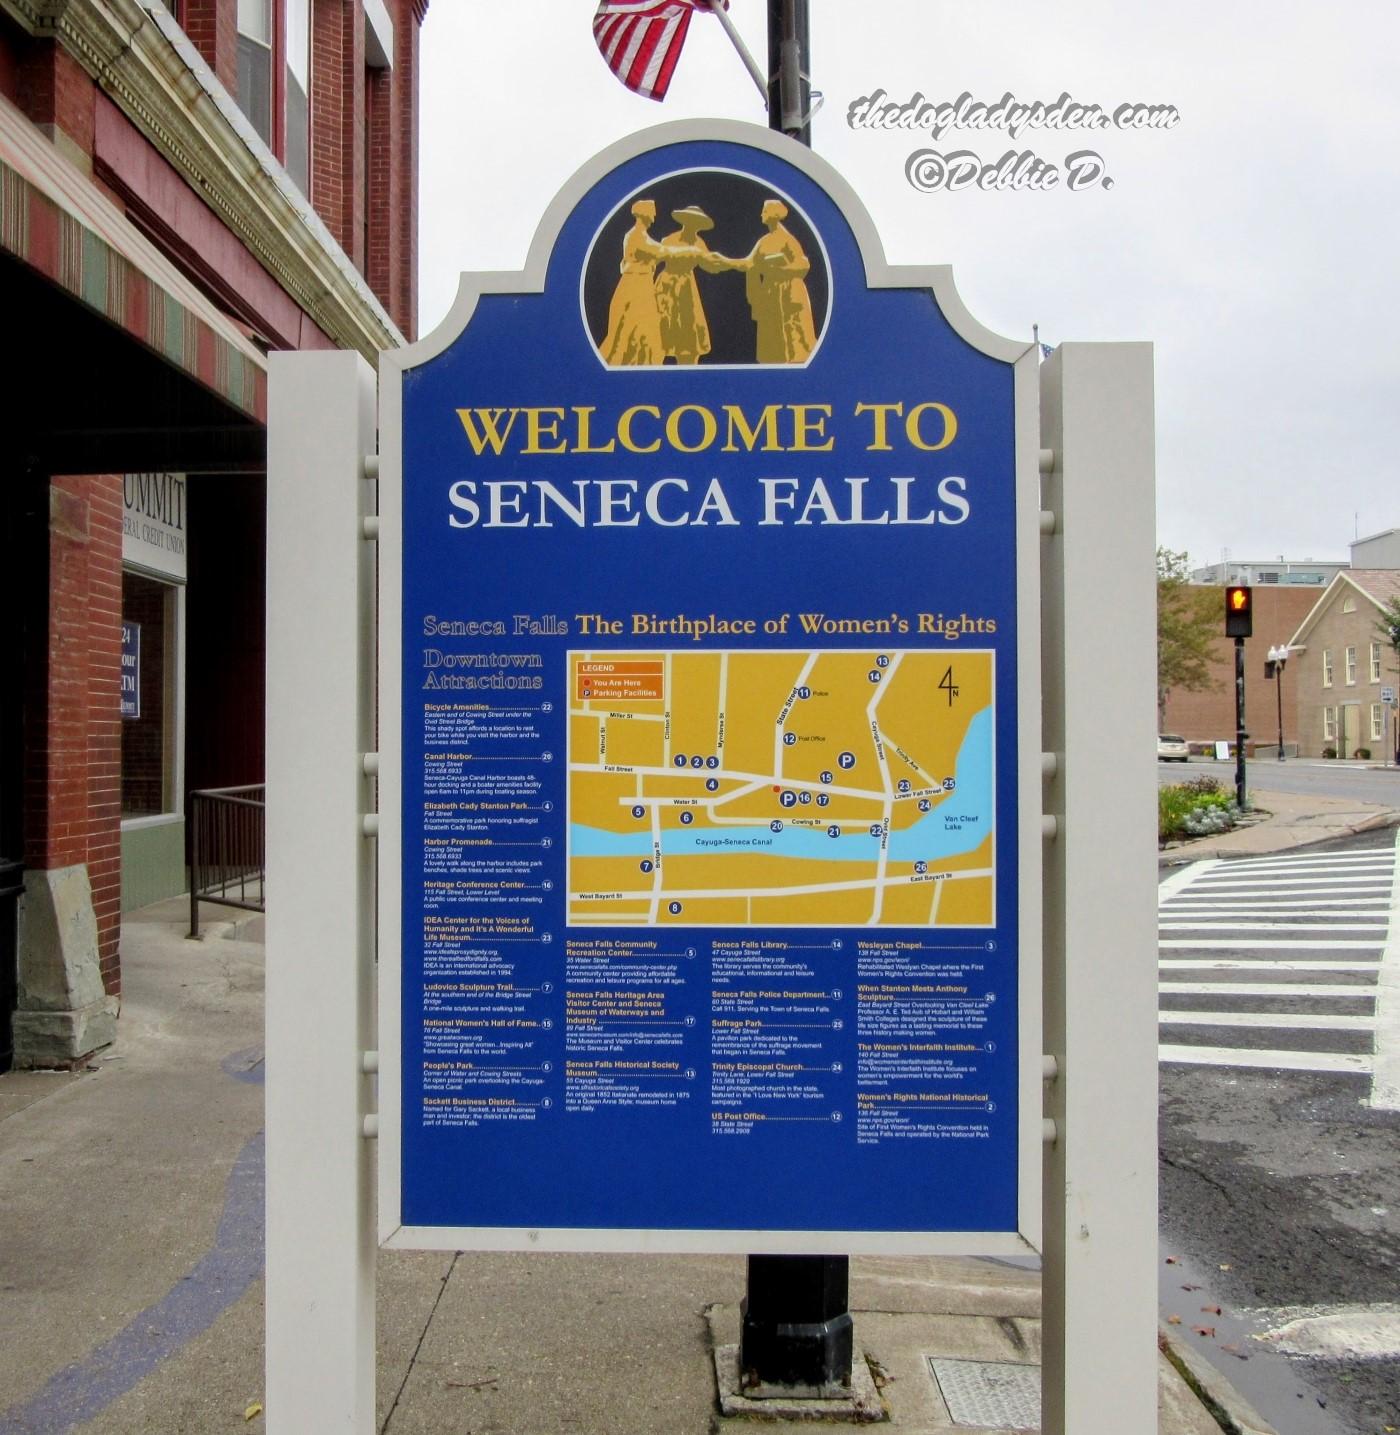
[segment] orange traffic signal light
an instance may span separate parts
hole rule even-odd
[[[1233,585],[1226,588],[1226,612],[1225,633],[1228,638],[1249,638],[1252,634],[1252,590],[1249,586]]]

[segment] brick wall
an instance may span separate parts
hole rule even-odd
[[[313,205],[346,255],[364,273],[365,151],[364,17],[360,6],[339,0],[316,0],[312,16],[311,119],[311,176]]]
[[[119,944],[121,863],[120,858],[121,756],[120,681],[121,628],[122,482],[118,475],[58,481],[88,485],[89,518],[88,650],[89,654],[87,742],[87,862],[98,927],[100,963],[105,986],[112,995],[120,992]]]
[[[397,261],[394,267],[390,314],[411,342],[417,335],[419,62],[420,28],[428,7],[428,0],[397,0],[394,92],[393,96],[395,133],[393,181],[389,198],[391,214],[396,227]]]
[[[48,556],[49,575],[46,661],[33,664],[34,674],[27,683],[25,818],[25,864],[42,870],[87,864],[98,922],[100,964],[109,992],[120,992],[118,957],[120,866],[120,736],[119,691],[120,648],[121,482],[116,476],[54,478],[49,489]]]
[[[391,291],[394,259],[392,210],[387,198],[391,191],[393,88],[391,72],[377,69],[366,72],[366,112],[368,163],[366,179],[368,202],[366,218],[367,241],[364,273],[372,291],[386,303]]]
[[[1270,647],[1286,645],[1322,594],[1316,589],[1254,585],[1254,636],[1245,642],[1245,676],[1246,728],[1255,744],[1273,746],[1277,743],[1278,720],[1277,709],[1278,695],[1274,681],[1264,678],[1264,666]],[[1195,693],[1176,690],[1169,695],[1161,730],[1195,741],[1233,740],[1235,732],[1234,641],[1224,637],[1224,588],[1209,590],[1219,595],[1218,610],[1222,635],[1212,642],[1211,674],[1215,681],[1211,690]],[[1299,740],[1298,690],[1292,665],[1285,670],[1284,703],[1284,740],[1288,746]]]
[[[69,52],[54,41],[34,41],[19,47],[19,103],[33,122],[48,129],[51,135],[61,133],[85,156],[92,152],[96,87],[89,75]]]
[[[237,49],[236,0],[185,0],[180,21],[187,35],[228,92],[237,95]]]

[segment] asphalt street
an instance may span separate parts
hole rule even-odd
[[[1166,870],[1160,889],[1162,1312],[1284,1435],[1377,1435],[1400,1428],[1400,1306],[1396,1306],[1400,1226],[1395,1173],[1400,1167],[1400,1101],[1395,1000],[1400,979],[1400,920],[1396,882],[1397,832],[1390,829],[1262,857],[1197,863]]]
[[[1386,806],[1400,806],[1400,769],[1309,759],[1289,759],[1281,763],[1274,759],[1246,762],[1246,791],[1272,791],[1343,798]],[[1198,760],[1187,763],[1157,762],[1159,785],[1173,784],[1205,775],[1214,776],[1224,787],[1233,788],[1235,775],[1235,761]]]

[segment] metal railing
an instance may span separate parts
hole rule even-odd
[[[265,912],[265,785],[191,791],[186,815],[190,834],[190,938],[199,937],[199,901],[257,912]]]

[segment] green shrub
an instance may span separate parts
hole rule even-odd
[[[1361,760],[1369,760],[1371,757],[1371,749],[1362,747],[1355,750],[1354,757]]]
[[[1214,778],[1202,778],[1180,785],[1159,788],[1159,842],[1182,836],[1201,836],[1230,830],[1238,820],[1239,812],[1233,792],[1222,789]],[[1209,791],[1203,784],[1210,784]]]
[[[1336,747],[1327,746],[1322,749],[1322,755],[1324,759],[1335,759],[1338,755]]]

